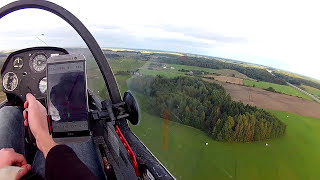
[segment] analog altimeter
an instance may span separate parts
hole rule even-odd
[[[37,72],[41,72],[45,70],[47,61],[47,57],[43,54],[38,54],[34,56],[33,57],[30,61],[30,67],[32,71]]]
[[[12,72],[9,72],[5,74],[3,78],[3,86],[6,91],[13,91],[17,88],[18,84],[18,78],[16,74]]]

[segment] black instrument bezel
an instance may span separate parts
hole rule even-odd
[[[58,54],[62,55],[69,54],[65,49],[56,47],[34,47],[32,48],[28,48],[16,51],[10,54],[5,61],[1,70],[1,77],[3,78],[6,73],[11,72],[15,73],[18,78],[18,84],[16,88],[12,91],[7,91],[4,87],[3,90],[7,95],[8,101],[11,101],[10,104],[20,105],[21,103],[25,101],[25,95],[28,93],[32,93],[37,99],[46,98],[46,93],[40,92],[39,87],[39,83],[42,78],[46,77],[46,73],[45,69],[40,72],[36,72],[30,67],[30,63],[34,55],[41,54],[45,54],[46,57],[49,58],[51,54]],[[13,63],[18,56],[23,60],[23,66],[20,68],[14,68]],[[13,99],[7,94],[11,94],[17,97]],[[18,98],[22,101],[17,101]],[[3,88],[3,82],[2,85]]]
[[[43,47],[36,47],[28,48],[16,51],[10,54],[7,58],[7,59],[4,64],[3,65],[2,69],[1,70],[1,75],[3,75],[3,73],[5,70],[5,69],[8,65],[9,61],[6,61],[9,59],[14,58],[12,57],[16,56],[21,58],[22,57],[17,55],[27,52],[34,51],[45,51],[47,50],[58,51],[62,52],[66,54],[69,54],[65,49],[57,47],[53,47],[45,46]],[[24,66],[26,65],[24,62]],[[22,60],[25,61],[25,60],[26,59]],[[28,65],[29,67],[29,64]]]

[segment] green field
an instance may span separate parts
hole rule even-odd
[[[309,93],[314,95],[320,97],[320,90],[309,86],[303,85],[300,86],[300,87]]]
[[[320,83],[320,82],[319,80],[308,77],[301,75],[290,72],[278,70],[277,70],[274,72],[281,74],[291,77],[296,78],[298,78],[310,81],[317,83]]]
[[[320,175],[318,168],[320,165],[320,144],[318,143],[320,140],[320,119],[305,117],[285,112],[269,111],[287,124],[287,134],[281,138],[258,142],[250,143],[225,143],[215,141],[200,130],[171,121],[169,122],[168,145],[168,150],[163,149],[163,137],[164,121],[159,117],[149,113],[148,97],[135,93],[140,105],[142,119],[138,126],[131,126],[132,130],[151,151],[177,179],[211,179],[228,180],[232,179],[239,180],[253,180],[286,179],[290,180],[301,179],[317,179]],[[111,63],[113,70],[134,70],[140,67],[140,73],[152,75],[164,75],[168,77],[174,77],[186,74],[177,70],[180,68],[188,69],[188,67],[177,65],[175,69],[159,70],[147,70],[148,63],[142,63],[132,68],[122,63],[122,65]],[[132,75],[115,75],[122,95],[128,88],[127,81]],[[277,90],[284,90],[290,86],[279,86],[275,84],[259,82],[260,88],[267,88],[271,86]],[[91,84],[92,87],[99,87],[104,85],[100,75],[100,79],[97,77]],[[97,76],[97,72],[92,69],[89,73],[93,79]],[[265,146],[267,142],[270,146]]]
[[[112,71],[115,73],[119,71],[134,71],[141,67],[145,64],[147,63],[147,61],[143,61],[137,60],[126,58],[120,58],[122,59],[113,60],[109,60],[110,66],[112,67]]]
[[[169,78],[173,78],[179,76],[186,76],[186,72],[184,72],[178,71],[184,69],[184,70],[188,70],[192,71],[195,70],[207,72],[211,73],[215,73],[218,71],[215,69],[205,68],[192,66],[173,64],[167,64],[167,68],[165,69],[161,68],[157,69],[153,69],[151,70],[146,66],[138,71],[145,75],[153,75],[151,76],[161,75]],[[171,69],[172,66],[175,69]]]
[[[162,119],[150,114],[146,111],[148,107],[148,98],[136,93],[142,112],[142,120],[139,126],[131,127],[136,134],[154,154],[170,171],[178,179],[213,179],[226,180],[233,179],[254,180],[258,179],[262,180],[277,179],[286,179],[290,180],[301,179],[317,179],[320,175],[318,168],[320,165],[320,147],[319,143],[320,139],[320,120],[301,116],[285,112],[270,111],[287,124],[287,133],[284,137],[267,141],[251,143],[224,143],[215,141],[199,130],[171,121],[169,123],[169,147],[167,152],[162,146],[163,138],[163,129],[164,123]],[[264,145],[268,142],[269,146]]]
[[[128,90],[127,83],[127,79],[128,79],[132,76],[130,75],[117,75],[115,76],[120,90],[122,96],[124,93],[124,92]]]
[[[108,99],[109,97],[108,93],[105,92],[107,92],[104,80],[103,81],[102,75],[96,63],[93,59],[89,59],[87,62],[88,87],[101,99]],[[145,61],[143,61],[128,59],[121,59],[117,60],[113,60],[109,61],[110,65],[112,69],[113,73],[117,73],[119,71],[135,71],[147,64],[149,64]],[[127,86],[126,80],[130,78],[133,75],[115,75],[121,94],[123,95],[126,90],[128,89]]]
[[[272,83],[259,81],[260,82],[249,80],[244,80],[244,85],[247,86],[254,86],[258,88],[266,89],[270,87],[274,88],[276,92],[293,96],[300,97],[304,99],[310,100],[314,100],[305,94],[297,90],[296,89],[289,86],[276,84]]]
[[[245,75],[235,70],[229,69],[220,69],[215,71],[217,72],[215,73],[221,74],[219,75],[233,77],[244,79],[251,79],[249,78]]]
[[[205,68],[193,66],[182,65],[174,64],[168,64],[168,67],[174,67],[177,72],[179,69],[183,69],[192,71],[193,70],[203,71],[211,73],[215,73],[218,71],[215,69]]]
[[[185,73],[186,72],[181,72],[173,70],[160,70],[162,71],[158,70],[154,70],[142,69],[138,72],[140,72],[145,75],[153,75],[151,76],[161,75],[169,78],[173,78],[179,76],[186,76]]]

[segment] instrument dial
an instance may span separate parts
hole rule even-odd
[[[33,57],[30,61],[30,67],[32,71],[37,72],[41,72],[45,70],[47,61],[47,57],[43,54],[38,54],[34,56]]]
[[[40,92],[44,94],[46,92],[47,88],[47,77],[44,77],[44,79],[43,77],[39,83],[39,88]]]
[[[13,62],[13,65],[14,69],[21,69],[23,66],[23,59],[19,57],[16,57]]]
[[[9,72],[5,74],[3,78],[3,86],[6,91],[13,91],[17,88],[18,84],[18,78],[16,74],[12,72]]]

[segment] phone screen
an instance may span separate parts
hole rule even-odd
[[[64,122],[70,122],[87,121],[87,106],[86,85],[85,62],[83,61],[78,61],[80,62],[48,64],[47,74],[48,82],[48,113],[51,117],[53,121],[53,128],[57,123]]]

